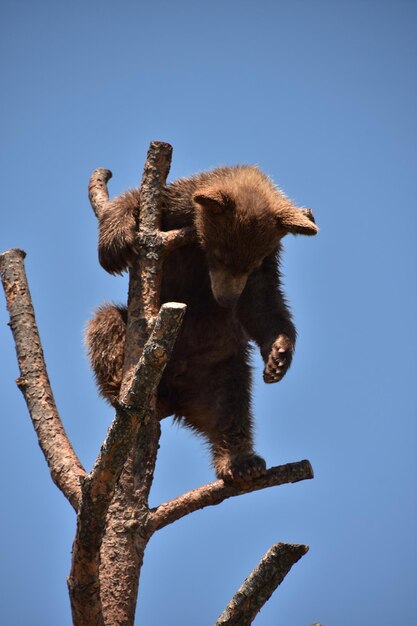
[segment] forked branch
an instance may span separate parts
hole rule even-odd
[[[170,164],[172,148],[168,143],[152,142],[149,149],[141,182],[138,241],[139,254],[129,271],[128,308],[124,362],[120,401],[121,406],[126,404],[144,408],[144,417],[131,453],[120,478],[111,506],[101,552],[101,599],[106,617],[111,616],[113,625],[133,623],[139,574],[146,542],[146,523],[148,516],[148,496],[152,481],[159,438],[159,424],[155,414],[155,388],[151,388],[143,374],[137,380],[142,387],[129,391],[138,361],[151,330],[158,333],[160,340],[164,341],[162,330],[155,321],[159,308],[163,261],[170,250],[191,241],[193,234],[189,229],[167,233],[160,231],[162,194]],[[104,169],[93,173],[90,183],[90,196],[95,214],[100,218],[101,212],[112,208],[106,185],[109,175]],[[137,536],[132,530],[132,525],[138,529]],[[177,310],[181,311],[184,305],[177,305]],[[116,587],[112,582],[116,578],[118,582]],[[129,568],[124,567],[129,562]]]
[[[104,624],[101,605],[99,572],[100,560],[100,549],[106,524],[106,516],[114,494],[115,487],[140,429],[146,427],[149,416],[149,407],[163,372],[165,365],[169,359],[185,309],[185,305],[171,303],[162,306],[153,332],[147,342],[130,384],[115,417],[92,472],[83,480],[81,504],[78,515],[76,537],[74,542],[71,572],[68,580],[74,624],[85,626],[94,626]]]

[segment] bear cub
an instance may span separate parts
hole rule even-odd
[[[251,375],[249,361],[249,339],[258,345],[265,364],[263,377],[266,383],[279,382],[289,368],[295,347],[296,331],[280,286],[279,259],[282,238],[288,233],[314,235],[318,232],[311,210],[297,208],[257,167],[251,166],[224,167],[172,182],[164,188],[162,206],[162,231],[195,225],[197,241],[170,254],[164,264],[161,303],[173,301],[187,303],[187,311],[170,360],[158,388],[158,413],[160,418],[172,415],[205,437],[209,443],[217,477],[227,480],[245,480],[265,473],[265,462],[253,449],[253,421],[251,409]],[[118,397],[121,381],[126,323],[126,306],[103,305],[87,326],[86,339],[90,359],[101,394],[112,403]],[[99,222],[99,258],[103,268],[114,275],[125,271],[137,253],[136,240],[140,190],[132,190],[115,199]]]

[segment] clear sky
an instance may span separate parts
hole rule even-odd
[[[322,232],[315,238],[287,238],[284,259],[285,284],[300,336],[291,372],[278,385],[264,386],[259,356],[254,361],[257,450],[273,465],[309,458],[315,470],[315,480],[263,491],[194,514],[155,535],[145,557],[137,620],[142,626],[197,626],[213,623],[241,582],[267,549],[277,541],[309,544],[311,550],[294,568],[255,621],[258,626],[306,626],[319,620],[324,626],[414,626],[417,612],[416,578],[416,400],[416,151],[417,3],[405,0],[171,1],[1,1],[1,204],[0,251],[17,246],[27,251],[26,266],[53,388],[65,427],[82,462],[90,470],[113,414],[97,396],[82,345],[83,325],[96,305],[105,300],[123,301],[126,297],[127,279],[108,276],[97,263],[95,219],[86,196],[91,171],[101,165],[113,170],[112,195],[138,184],[149,141],[156,138],[174,144],[172,179],[223,164],[257,163],[299,204],[313,208]],[[68,626],[71,618],[66,586],[75,521],[72,509],[50,479],[21,396],[14,383],[18,370],[3,299],[0,295],[2,513],[0,517],[1,621],[8,626]],[[208,454],[201,440],[165,421],[152,503],[157,503],[213,479]]]

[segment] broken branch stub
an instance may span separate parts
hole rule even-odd
[[[272,546],[242,584],[224,611],[216,622],[214,626],[250,626],[259,611],[269,599],[274,591],[284,579],[294,564],[308,552],[308,545],[295,545],[283,543],[277,543]]]
[[[107,207],[109,203],[109,195],[107,187],[107,183],[112,176],[112,172],[110,170],[103,168],[97,168],[90,177],[88,191],[89,199],[94,212],[99,220],[103,212]]]

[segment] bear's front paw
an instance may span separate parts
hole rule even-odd
[[[263,377],[265,383],[274,383],[281,380],[290,366],[294,349],[292,342],[286,335],[282,334],[274,342],[266,359],[266,362]]]
[[[232,458],[223,464],[221,468],[217,467],[217,477],[226,481],[247,481],[262,476],[266,470],[266,464],[263,458],[254,454],[247,456],[240,456]]]
[[[128,268],[133,262],[137,255],[137,238],[135,225],[133,222],[131,227],[109,229],[109,228],[100,228],[99,241],[99,262],[106,271],[112,274],[120,274]]]

